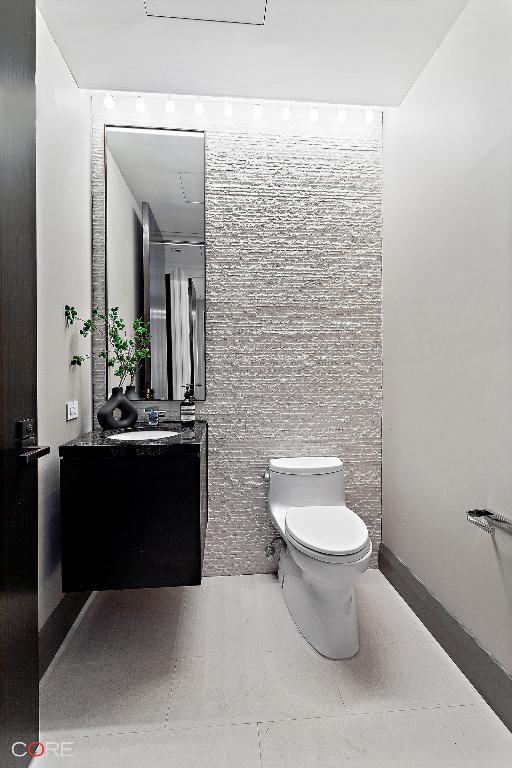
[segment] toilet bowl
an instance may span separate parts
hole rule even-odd
[[[295,457],[271,459],[269,465],[268,507],[273,522],[286,544],[281,550],[279,565],[279,581],[285,602],[297,627],[306,640],[322,655],[334,659],[350,658],[359,650],[359,636],[353,584],[368,567],[372,552],[372,546],[365,523],[345,505],[343,463],[338,457]]]

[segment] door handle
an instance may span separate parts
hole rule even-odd
[[[50,453],[51,449],[49,446],[33,446],[31,449],[21,454],[19,457],[26,465]]]

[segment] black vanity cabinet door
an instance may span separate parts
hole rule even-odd
[[[177,458],[166,456],[100,456],[95,459],[80,460],[64,457],[61,462],[62,577],[64,592],[72,591],[175,586],[200,584],[207,514],[205,494],[201,487],[206,482],[206,473],[201,471],[202,459],[201,450],[184,450]]]

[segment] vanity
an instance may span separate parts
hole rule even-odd
[[[206,422],[196,422],[193,434],[182,432],[179,423],[164,424],[152,429],[145,428],[120,431],[91,432],[60,446],[62,583],[64,592],[75,591],[165,587],[200,584],[208,514],[207,487],[207,449],[208,431]]]
[[[92,335],[93,401],[96,415],[108,403],[108,418],[97,419],[103,427],[116,424],[116,429],[90,432],[60,447],[62,588],[64,592],[199,585],[201,581],[208,511],[207,496],[207,423],[196,420],[193,434],[182,431],[178,423],[163,423],[153,428],[153,418],[122,431],[116,412],[124,413],[126,425],[147,412],[157,417],[177,406],[190,388],[199,402],[206,399],[205,266],[205,132],[114,125],[105,127],[101,139],[104,155],[101,171],[105,194],[101,196],[103,248],[94,254],[93,271],[105,278],[94,282],[91,320],[82,322],[81,336]],[[86,358],[75,354],[71,365]],[[112,389],[117,399],[108,398]]]

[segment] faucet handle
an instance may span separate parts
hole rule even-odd
[[[148,414],[148,424],[152,426],[158,425],[159,412],[157,408],[153,406],[153,407],[144,408],[144,412]]]

